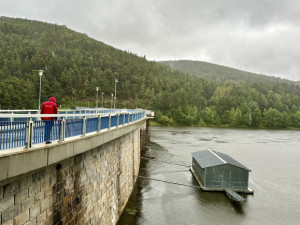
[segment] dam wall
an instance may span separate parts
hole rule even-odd
[[[134,123],[78,138],[70,138],[62,143],[58,142],[50,145],[40,144],[28,150],[18,149],[0,151],[0,225],[15,225],[24,224],[28,225],[49,224],[116,224],[129,198],[136,180],[135,175],[138,175],[140,163],[140,153],[145,144],[146,126],[145,118]]]

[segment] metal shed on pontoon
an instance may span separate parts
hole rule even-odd
[[[192,153],[192,171],[201,187],[205,190],[210,191],[226,191],[230,190],[235,192],[254,193],[248,186],[249,172],[252,171],[231,157],[225,154],[215,151],[209,149],[201,151]]]

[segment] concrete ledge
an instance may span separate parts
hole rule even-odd
[[[20,149],[12,149],[3,151],[0,151],[0,181],[29,172],[35,170],[42,168],[79,154],[85,152],[109,142],[122,136],[134,130],[139,128],[142,124],[146,123],[146,119],[143,119],[134,123],[133,123],[97,133],[89,134],[85,137],[71,138],[62,143],[57,142],[49,145],[43,144],[34,145],[30,150]]]
[[[70,142],[68,143],[62,143],[48,149],[48,160],[47,165],[50,165],[62,160],[66,159],[73,156],[74,154],[74,142]]]
[[[9,158],[7,157],[2,157],[4,158],[0,158],[0,180],[3,180],[8,178],[8,166]]]
[[[11,155],[12,156],[8,156],[9,159],[8,164],[8,178],[16,176],[25,173],[41,168],[47,166],[48,150],[47,148],[43,148],[36,151],[24,151],[23,153]]]

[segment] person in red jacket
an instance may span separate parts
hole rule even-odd
[[[51,97],[48,99],[50,100],[43,103],[41,109],[41,114],[58,114],[58,111],[55,97]],[[43,120],[45,125],[45,129],[44,138],[46,142],[46,144],[50,144],[51,142],[50,136],[52,128],[54,124],[54,120],[58,119],[56,118],[58,117],[42,117],[42,121]]]

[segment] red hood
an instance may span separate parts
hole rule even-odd
[[[56,102],[56,101],[55,97],[51,97],[50,96],[49,101]]]

